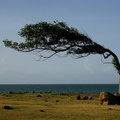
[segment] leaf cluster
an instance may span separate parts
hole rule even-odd
[[[68,27],[68,26],[65,22],[61,22],[55,21],[52,23],[44,22],[40,22],[36,24],[29,24],[25,25],[25,27],[21,29],[19,33],[18,33],[20,36],[25,38],[25,42],[24,43],[20,43],[14,42],[8,40],[4,40],[5,47],[6,46],[12,48],[19,51],[26,52],[37,51],[40,55],[41,57],[45,58],[49,58],[52,56],[61,52],[64,52],[65,55],[70,55],[76,58],[79,58],[87,56],[91,54],[104,54],[106,51],[106,49],[102,46],[91,40],[88,35],[83,34],[81,33],[76,29],[72,27]],[[42,54],[43,51],[50,51],[50,54],[46,57],[43,55]]]

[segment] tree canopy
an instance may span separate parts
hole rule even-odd
[[[76,29],[72,27],[68,27],[68,26],[65,22],[61,22],[55,21],[52,23],[44,22],[40,22],[36,24],[28,24],[23,28],[18,33],[20,36],[25,38],[25,42],[23,43],[14,42],[7,40],[5,40],[3,41],[6,47],[9,47],[14,49],[18,51],[26,52],[30,52],[34,51],[34,52],[38,53],[41,59],[43,58],[46,59],[52,57],[52,56],[57,54],[62,53],[66,56],[71,56],[75,58],[79,58],[88,56],[92,54],[98,54],[103,55],[105,59],[109,57],[109,56],[113,56],[113,60],[112,63],[117,70],[120,75],[120,66],[119,61],[116,55],[110,50],[99,44],[95,42],[86,34],[81,33]],[[47,54],[44,53],[48,52],[47,53]]]

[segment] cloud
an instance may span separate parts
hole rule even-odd
[[[93,67],[88,58],[86,58],[84,64],[84,66],[85,70],[91,74],[94,74],[95,71],[94,71]]]

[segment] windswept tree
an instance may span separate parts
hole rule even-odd
[[[101,45],[95,42],[86,34],[81,33],[76,29],[72,27],[68,27],[68,26],[65,22],[61,22],[55,21],[52,23],[42,22],[35,24],[29,24],[25,25],[25,27],[21,29],[22,30],[18,33],[20,36],[25,38],[25,42],[23,43],[14,42],[7,40],[5,40],[3,41],[6,47],[9,47],[14,49],[18,51],[26,52],[30,52],[34,51],[36,53],[40,56],[40,59],[46,59],[58,54],[62,53],[65,56],[71,56],[74,58],[79,58],[86,57],[92,54],[97,54],[104,55],[102,56],[106,59],[112,56],[113,58],[111,63],[113,64],[117,71],[120,76],[120,64],[118,58],[115,53]],[[120,87],[118,92],[120,93]]]

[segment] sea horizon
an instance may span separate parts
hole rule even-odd
[[[117,93],[118,91],[118,86],[120,85],[116,84],[0,84],[0,93],[15,92],[31,92],[33,91],[39,93],[51,92],[56,93],[99,93],[105,91],[107,91],[113,93]]]
[[[38,83],[40,84],[34,83],[35,84],[29,83],[13,83],[11,84],[7,83],[9,84],[5,83],[3,84],[2,82],[0,85],[104,85],[105,84],[105,85],[109,84],[107,85],[111,84],[109,85],[114,84],[118,84],[120,83],[77,83],[79,84],[75,83],[54,83],[56,84],[52,83]]]

